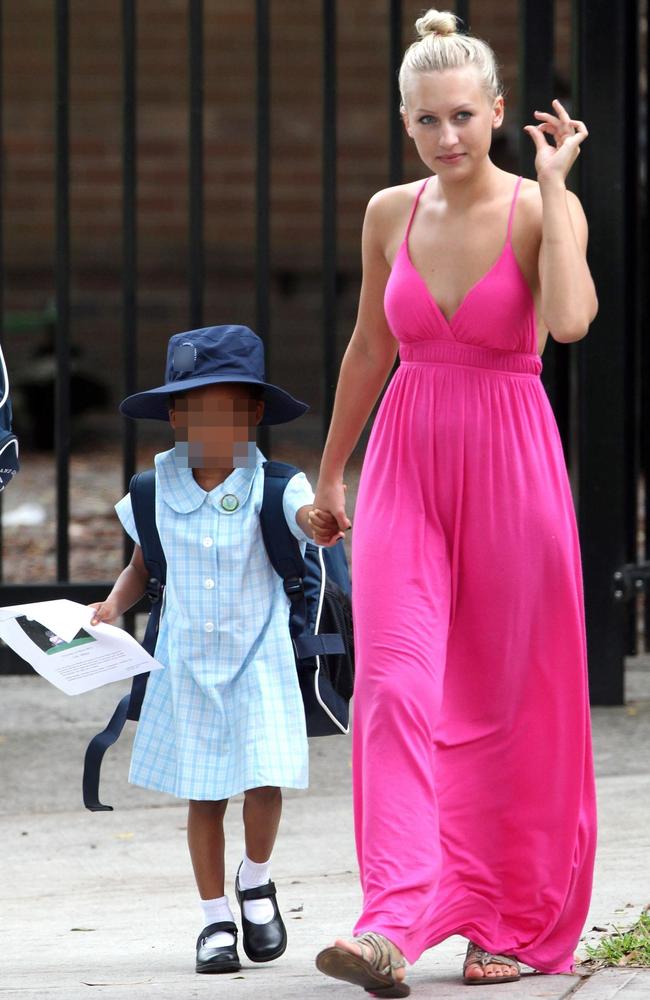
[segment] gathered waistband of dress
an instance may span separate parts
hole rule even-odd
[[[402,364],[449,364],[475,367],[502,372],[533,376],[539,376],[542,370],[542,361],[538,354],[510,351],[453,341],[431,339],[400,344],[399,355]]]

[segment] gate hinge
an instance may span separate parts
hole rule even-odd
[[[644,563],[625,564],[613,574],[612,587],[614,600],[621,603],[629,601],[638,594],[647,592],[650,581],[650,562],[642,562]]]

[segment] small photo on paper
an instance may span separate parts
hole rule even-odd
[[[26,616],[21,616],[14,619],[31,641],[40,649],[48,655],[69,650],[78,646],[97,641],[97,640],[82,628],[76,634],[71,641],[67,642],[39,622]]]

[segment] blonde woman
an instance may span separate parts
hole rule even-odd
[[[556,424],[539,378],[546,337],[568,344],[584,337],[598,307],[586,258],[587,226],[580,203],[564,184],[588,131],[555,100],[552,112],[535,111],[536,125],[525,126],[536,147],[536,182],[500,170],[489,157],[492,134],[504,121],[504,100],[492,50],[480,39],[458,33],[454,14],[431,10],[415,24],[420,37],[406,52],[400,74],[404,124],[428,172],[424,180],[378,192],[369,203],[363,231],[363,279],[358,320],[343,362],[311,520],[319,542],[332,542],[351,525],[344,508],[344,467],[399,352],[401,363],[381,403],[366,454],[357,503],[352,547],[357,664],[354,729],[354,812],[364,906],[351,940],[339,939],[316,958],[320,971],[384,997],[406,997],[405,964],[454,933],[470,939],[462,976],[467,984],[503,983],[519,978],[519,960],[546,974],[570,971],[590,900],[595,838],[595,812],[579,546],[570,490]]]

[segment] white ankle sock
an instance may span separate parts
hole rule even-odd
[[[266,884],[270,879],[271,859],[263,863],[257,863],[250,860],[245,853],[239,872],[239,885],[241,890],[256,888]],[[265,924],[274,918],[274,909],[271,900],[267,898],[258,900],[244,900],[243,905],[243,912],[246,919],[255,924]]]
[[[204,915],[204,926],[219,922],[229,921],[234,922],[234,918],[229,904],[228,897],[225,895],[221,897],[209,900],[200,899]],[[222,931],[218,931],[209,937],[205,943],[211,947],[225,947],[234,944],[235,939],[233,934]]]
[[[265,884],[270,880],[271,860],[261,863],[257,863],[250,860],[245,853],[239,872],[239,883],[241,889],[246,889],[255,888]]]

